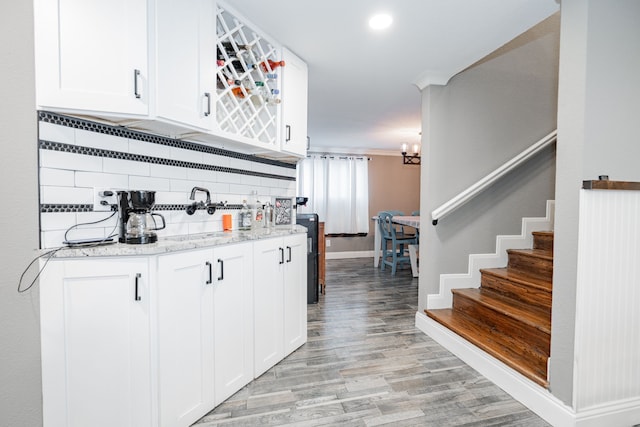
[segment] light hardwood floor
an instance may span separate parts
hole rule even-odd
[[[194,427],[233,426],[382,426],[548,426],[545,422],[414,327],[414,317],[417,310],[418,279],[413,279],[409,268],[400,268],[395,277],[372,267],[370,258],[344,260],[328,260],[326,270],[326,296],[321,296],[318,304],[308,306],[308,342],[287,358],[241,390],[199,421]]]

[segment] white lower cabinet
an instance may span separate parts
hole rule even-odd
[[[188,427],[256,377],[264,372],[306,341],[306,234],[296,234],[287,236],[150,256],[94,257],[51,260],[42,273],[40,282],[43,400],[44,426],[95,427]]]
[[[213,282],[214,318],[215,388],[215,405],[219,404],[247,384],[253,379],[253,337],[253,277],[252,272],[253,260],[252,243],[225,246],[214,249],[213,254],[215,273]]]
[[[285,238],[284,242],[287,258],[285,263],[283,284],[284,290],[284,312],[284,348],[285,356],[291,353],[307,341],[307,235],[294,235]]]
[[[214,326],[212,249],[201,250],[175,253],[158,257],[157,310],[158,385],[160,416],[160,427],[189,426],[214,407]]]
[[[41,330],[43,401],[44,426],[97,427],[140,427],[153,425],[151,365],[149,268],[147,259],[130,257],[83,260],[51,260],[40,277]]]
[[[306,247],[306,234],[297,234],[282,238],[266,239],[254,243],[254,275],[255,357],[254,374],[257,378],[306,341],[307,336],[306,325],[306,270],[307,266]]]

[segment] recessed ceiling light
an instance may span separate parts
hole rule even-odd
[[[382,30],[387,28],[391,25],[392,21],[392,16],[386,13],[381,13],[375,15],[370,18],[369,23],[370,28],[377,30]]]

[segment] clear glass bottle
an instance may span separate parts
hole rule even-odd
[[[254,228],[258,228],[263,226],[264,217],[264,213],[263,208],[259,201],[256,202],[255,215],[255,220],[253,223]]]
[[[246,230],[251,229],[252,222],[251,219],[251,213],[246,200],[243,200],[242,208],[241,208],[239,216],[239,230]]]

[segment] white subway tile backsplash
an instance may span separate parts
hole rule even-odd
[[[249,195],[254,188],[248,185],[234,184],[230,184],[230,193],[233,193],[243,195]]]
[[[109,160],[94,156],[89,156],[73,153],[49,150],[40,150],[40,167],[67,170],[94,171],[102,171],[103,160]]]
[[[77,171],[75,174],[75,186],[80,187],[100,187],[114,189],[128,189],[128,175],[122,174],[103,173],[93,172],[87,172]]]
[[[206,182],[214,182],[218,181],[218,175],[222,175],[224,173],[210,170],[198,169],[187,169],[187,179],[192,180],[198,180]]]
[[[133,175],[129,177],[129,189],[136,190],[170,191],[171,189],[170,183],[171,183],[170,179],[166,178],[158,178]]]
[[[202,182],[193,180],[184,180],[170,179],[170,191],[175,192],[183,192],[189,195],[193,187],[201,187]]]
[[[230,185],[226,183],[217,183],[213,184],[210,184],[208,188],[212,192],[218,194],[229,194],[231,193],[230,189]]]
[[[153,177],[178,178],[176,179],[188,179],[188,173],[191,169],[185,167],[173,166],[158,164],[150,164],[149,169],[149,175]]]
[[[197,151],[187,150],[180,148],[175,147],[171,147],[170,154],[170,158],[174,160],[198,163],[200,164],[203,163],[203,153]]]
[[[112,158],[104,158],[103,172],[118,174],[123,174],[143,176],[150,176],[150,163]]]
[[[75,144],[75,129],[67,127],[56,125],[52,123],[40,122],[39,125],[39,139],[49,141],[71,144]]]
[[[76,132],[76,145],[85,147],[89,147],[121,152],[127,152],[129,148],[129,143],[128,139],[116,136],[93,132],[87,130],[77,129]]]
[[[74,185],[75,179],[75,172],[70,170],[55,169],[42,167],[40,170],[40,185],[59,186],[65,186],[70,187]]]
[[[62,245],[65,230],[77,224],[92,223],[108,217],[111,212],[93,212],[93,188],[156,190],[156,211],[165,217],[166,229],[158,231],[159,236],[179,235],[218,231],[222,230],[222,214],[232,214],[234,227],[237,225],[238,205],[249,199],[252,191],[257,191],[260,202],[273,201],[274,196],[295,196],[295,182],[286,178],[295,176],[295,170],[285,164],[256,158],[218,150],[212,146],[194,145],[180,141],[175,141],[159,136],[141,134],[118,127],[92,123],[88,126],[83,120],[67,117],[59,122],[53,113],[40,113],[40,176],[42,212],[41,217],[41,235],[43,249]],[[214,215],[210,215],[201,208],[193,215],[188,215],[183,207],[193,202],[188,198],[193,187],[203,187],[209,189],[213,203],[227,202],[231,207],[218,209]],[[83,225],[70,231],[68,238],[73,239],[104,237],[117,232],[117,214],[102,223]],[[236,169],[238,173],[202,169],[203,165]],[[153,163],[139,155],[160,159],[162,163]],[[205,194],[197,193],[196,200],[205,200]],[[75,153],[61,143],[77,147]],[[260,174],[270,174],[274,177],[265,177]],[[188,167],[189,163],[195,163],[194,167]]]
[[[247,175],[240,175],[240,183],[245,185],[254,186],[252,187],[258,186],[261,184],[261,180],[259,177]]]
[[[87,188],[65,187],[55,186],[41,186],[41,203],[50,204],[93,204],[93,188]]]
[[[159,191],[158,191],[157,191],[155,196],[156,204],[186,204],[191,201],[188,200],[189,196],[188,192]]]
[[[81,226],[81,228],[92,227],[101,227],[109,230],[113,230],[115,226],[116,227],[118,219],[118,212],[77,212],[77,220],[78,224],[88,224]],[[89,225],[89,223],[94,223],[93,225]]]
[[[153,144],[143,141],[129,139],[129,145],[128,152],[134,154],[138,154],[152,157],[167,158],[171,158],[171,147],[159,144]]]
[[[40,225],[41,231],[65,230],[74,225],[77,221],[77,217],[75,212],[52,213],[48,213],[44,212],[46,213],[41,213],[40,221]]]
[[[218,155],[207,153],[203,153],[203,163],[209,165],[224,167],[229,167],[230,162],[230,158]]]

